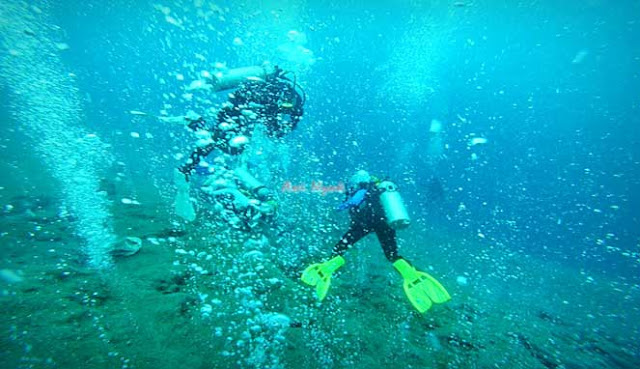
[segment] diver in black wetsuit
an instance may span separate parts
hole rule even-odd
[[[351,220],[349,229],[334,246],[332,252],[332,257],[341,256],[358,241],[372,232],[376,234],[386,257],[392,263],[402,258],[398,253],[396,234],[396,230],[391,227],[387,222],[385,214],[380,199],[380,194],[385,191],[377,186],[378,182],[369,176],[362,170],[354,176],[346,193],[346,202],[340,205],[338,209],[343,210],[348,208]]]
[[[275,67],[274,72],[262,80],[249,80],[241,85],[237,90],[230,95],[229,100],[217,114],[215,126],[207,127],[207,122],[201,117],[194,119],[188,119],[187,127],[195,131],[200,130],[207,130],[211,132],[211,139],[209,143],[194,150],[191,154],[189,161],[178,169],[186,176],[187,180],[202,159],[217,149],[231,155],[239,155],[244,151],[245,145],[253,133],[254,125],[261,122],[265,124],[268,136],[272,138],[280,138],[294,130],[297,126],[303,114],[303,106],[305,102],[305,95],[296,82],[288,79],[282,69]]]
[[[312,264],[303,271],[301,279],[304,283],[315,287],[317,299],[321,301],[326,297],[330,286],[332,274],[345,264],[344,254],[355,243],[371,232],[375,232],[380,242],[386,257],[403,278],[403,288],[412,305],[421,313],[425,312],[435,303],[444,303],[450,299],[448,292],[437,280],[426,273],[419,271],[406,260],[398,254],[395,229],[400,229],[409,226],[410,222],[407,211],[394,183],[386,180],[381,182],[362,170],[356,173],[350,180],[346,201],[337,208],[340,210],[349,209],[351,218],[350,228],[333,248],[331,258],[323,263]]]
[[[266,68],[258,67],[241,68],[228,71],[227,76],[211,80],[211,85],[218,91],[239,87],[229,97],[228,101],[217,113],[215,125],[209,126],[202,117],[192,115],[185,117],[187,127],[195,131],[202,131],[202,137],[186,163],[174,171],[174,183],[177,188],[175,203],[176,214],[187,221],[195,220],[196,212],[189,194],[190,187],[189,178],[197,169],[202,159],[217,149],[231,155],[241,155],[253,133],[254,125],[264,122],[268,137],[280,138],[296,128],[303,114],[303,106],[305,102],[305,94],[298,84],[287,77],[287,73],[276,66],[268,72]],[[273,213],[277,207],[272,193],[263,185],[257,185],[257,180],[241,168],[236,168],[235,173],[239,182],[261,202],[268,205],[261,212],[265,214]]]

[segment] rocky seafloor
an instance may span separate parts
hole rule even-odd
[[[2,260],[0,342],[0,368],[384,368],[640,368],[639,320],[640,287],[622,276],[601,274],[549,260],[543,260],[496,245],[489,247],[443,232],[427,231],[401,234],[403,251],[417,267],[433,274],[448,288],[453,300],[421,315],[414,311],[405,298],[400,277],[384,258],[374,237],[368,238],[347,254],[347,264],[335,275],[329,296],[320,304],[315,301],[312,289],[300,283],[299,273],[308,263],[321,261],[345,224],[319,228],[301,221],[278,233],[252,237],[240,232],[205,226],[200,221],[188,226],[171,224],[158,205],[114,206],[114,223],[117,236],[135,236],[143,240],[141,251],[129,256],[116,256],[111,268],[99,271],[87,267],[80,241],[73,234],[71,219],[59,217],[55,201],[45,196],[14,196],[2,200],[15,205],[0,216]],[[431,246],[420,253],[410,246],[427,242]]]

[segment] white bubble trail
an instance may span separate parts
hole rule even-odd
[[[9,95],[9,110],[21,128],[32,140],[22,147],[27,151],[31,151],[41,159],[44,167],[56,181],[65,209],[74,216],[75,233],[84,241],[84,247],[91,266],[98,268],[108,267],[111,263],[109,252],[114,239],[108,202],[104,194],[100,192],[98,171],[111,161],[106,147],[97,136],[88,134],[84,127],[81,100],[71,74],[67,72],[59,57],[59,40],[53,40],[57,28],[48,20],[46,2],[38,2],[38,7],[30,6],[26,1],[3,1],[0,7],[0,81],[5,85]]]

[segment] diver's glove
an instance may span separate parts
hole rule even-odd
[[[342,211],[343,210],[359,206],[364,200],[367,193],[367,189],[362,189],[358,191],[352,196],[352,197],[343,203],[336,207],[336,210]]]
[[[177,189],[174,205],[176,214],[186,220],[190,222],[195,220],[196,216],[195,210],[190,198],[189,193],[190,188],[187,175],[178,169],[174,169],[174,183]]]
[[[191,110],[190,111],[189,110],[184,118],[184,121],[189,129],[196,131],[204,129],[206,125],[206,122],[202,116],[198,114]]]
[[[317,264],[313,264],[305,269],[301,277],[302,281],[307,284],[316,287],[316,295],[319,301],[322,301],[326,296],[330,286],[331,278],[331,274],[345,264],[345,259],[341,256],[337,256],[323,263]]]
[[[196,166],[195,169],[195,173],[198,175],[205,176],[209,176],[215,174],[216,174],[216,172],[215,168],[207,164],[208,165],[202,165],[202,160],[200,164],[201,165]]]
[[[266,200],[268,201],[261,202],[259,208],[260,211],[264,216],[269,217],[274,217],[277,213],[278,209],[278,205],[277,201],[273,200]]]

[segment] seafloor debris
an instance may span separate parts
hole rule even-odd
[[[533,343],[526,337],[522,334],[513,332],[509,332],[507,335],[514,338],[527,349],[528,352],[546,368],[554,369],[560,367],[561,365],[552,355],[544,350],[540,347]]]
[[[142,239],[135,237],[127,237],[115,243],[111,251],[111,255],[118,257],[131,256],[139,252],[142,247]]]

